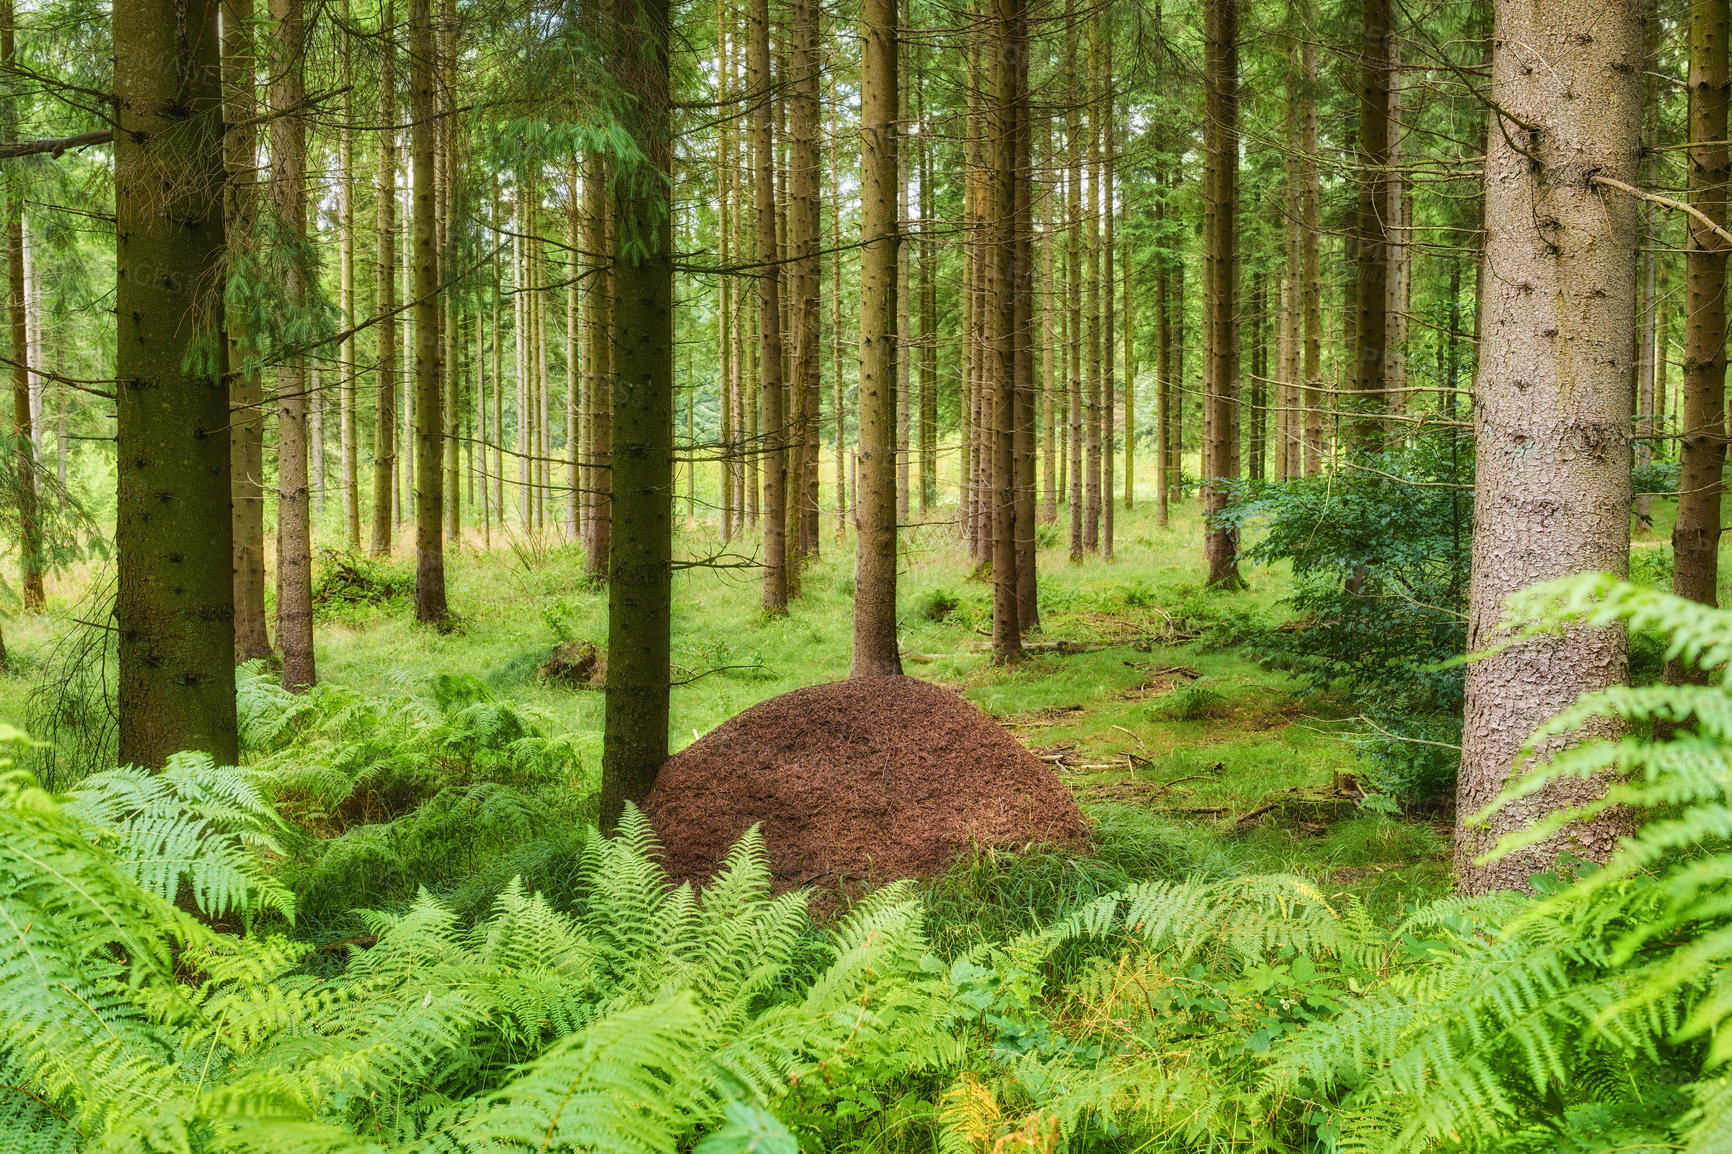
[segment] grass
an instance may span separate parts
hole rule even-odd
[[[908,673],[959,688],[1034,748],[1066,751],[1064,777],[1098,826],[1097,845],[1084,858],[1052,851],[1013,860],[991,855],[965,863],[932,889],[932,902],[974,922],[1011,927],[1092,893],[1141,878],[1243,870],[1291,870],[1400,903],[1447,884],[1447,830],[1371,816],[1337,823],[1322,834],[1271,824],[1232,834],[1232,819],[1275,790],[1328,784],[1357,768],[1352,750],[1335,735],[1343,723],[1326,698],[1306,698],[1300,680],[1260,664],[1243,641],[1261,626],[1280,621],[1289,578],[1281,569],[1245,568],[1246,590],[1226,595],[1204,590],[1200,523],[1195,500],[1176,503],[1171,527],[1155,527],[1153,502],[1145,497],[1133,510],[1118,509],[1116,559],[1070,564],[1063,544],[1040,551],[1041,637],[1078,642],[1084,652],[1040,654],[1013,669],[996,669],[976,646],[989,636],[990,590],[956,549],[949,525],[929,524],[907,532],[899,601]],[[538,680],[536,670],[563,639],[606,640],[606,594],[583,577],[583,551],[549,536],[503,543],[484,553],[474,535],[446,559],[451,601],[461,625],[448,635],[415,625],[406,597],[322,611],[317,634],[319,675],[330,682],[376,693],[388,678],[415,685],[438,671],[465,672],[548,716],[551,731],[571,734],[587,767],[600,761],[602,696]],[[846,677],[851,634],[852,552],[833,540],[834,521],[824,518],[823,557],[805,573],[803,594],[785,618],[769,619],[759,609],[759,571],[735,564],[750,545],[721,543],[712,522],[689,522],[676,549],[687,558],[718,558],[716,567],[685,569],[675,578],[673,744],[676,750],[747,707],[795,688]],[[22,723],[24,692],[56,632],[77,612],[78,574],[57,582],[49,613],[9,623],[8,640],[20,673],[0,679],[0,720]],[[1153,804],[1125,794],[1126,784],[1167,783]],[[1172,808],[1221,809],[1222,815],[1160,812]]]

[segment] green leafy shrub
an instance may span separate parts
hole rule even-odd
[[[312,591],[312,602],[315,612],[334,613],[356,608],[375,608],[406,601],[414,592],[414,574],[408,567],[345,548],[324,547],[320,549]]]
[[[1266,629],[1255,643],[1312,681],[1314,690],[1335,689],[1370,720],[1359,750],[1370,764],[1369,777],[1376,789],[1412,803],[1445,793],[1454,785],[1465,675],[1455,660],[1465,651],[1466,600],[1472,532],[1473,449],[1470,442],[1449,429],[1416,439],[1413,445],[1368,455],[1346,470],[1280,483],[1249,483],[1239,487],[1227,515],[1239,528],[1263,530],[1244,555],[1257,562],[1290,561],[1296,587],[1286,603],[1300,616],[1296,628]]]

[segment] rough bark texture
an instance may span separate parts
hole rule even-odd
[[[311,487],[309,471],[308,378],[304,357],[291,357],[277,369],[278,457],[277,617],[283,688],[298,692],[316,682],[311,600]],[[307,189],[307,157],[304,106],[304,18],[300,0],[270,0],[269,9],[280,55],[274,63],[275,78],[270,88],[271,197],[279,228],[297,246],[306,247]],[[283,290],[287,309],[303,309],[307,291],[300,260],[290,261]]]
[[[751,0],[748,66],[752,156],[755,177],[759,346],[759,376],[764,427],[763,458],[764,567],[762,606],[772,616],[786,613],[789,594],[786,500],[788,423],[785,408],[776,184],[769,15],[768,0]]]
[[[671,624],[674,362],[672,213],[668,198],[672,168],[672,113],[669,62],[669,0],[619,0],[614,69],[632,102],[626,125],[644,159],[616,175],[613,183],[615,308],[613,334],[613,537],[609,581],[609,626],[600,817],[603,830],[615,827],[627,801],[642,804],[668,754]]]
[[[1540,0],[1502,0],[1496,12],[1491,96],[1503,113],[1488,138],[1485,269],[1475,421],[1478,456],[1468,649],[1478,651],[1500,641],[1504,598],[1535,582],[1589,571],[1625,572],[1628,557],[1631,439],[1629,380],[1635,305],[1636,201],[1589,184],[1594,173],[1634,182],[1643,48],[1638,11],[1632,4],[1598,8],[1589,36],[1581,13]],[[1587,692],[1620,683],[1627,672],[1627,641],[1622,629],[1576,629],[1510,646],[1468,666],[1462,761],[1458,789],[1457,885],[1467,894],[1519,886],[1563,851],[1596,861],[1610,853],[1624,822],[1615,812],[1485,867],[1474,863],[1504,831],[1528,825],[1553,809],[1598,795],[1606,781],[1568,779],[1500,811],[1483,827],[1469,821],[1509,780],[1516,751],[1536,727]]]
[[[802,446],[800,474],[792,479],[801,557],[815,560],[819,554],[820,354],[820,296],[821,270],[818,252],[821,227],[818,76],[822,65],[818,40],[820,15],[817,0],[795,0],[791,30],[792,50],[791,132],[789,146],[789,227],[792,299],[791,395],[796,399],[800,418],[796,433]]]
[[[1304,472],[1307,476],[1320,474],[1323,461],[1322,342],[1321,211],[1319,120],[1317,101],[1318,68],[1315,39],[1308,35],[1301,41],[1299,107],[1301,146],[1300,170],[1302,214],[1301,258],[1302,271],[1303,349],[1302,365],[1303,401]],[[1315,17],[1313,0],[1300,0],[1301,27],[1312,28]]]
[[[352,18],[349,0],[343,0],[340,9],[340,25],[335,31],[339,60],[339,80],[344,89],[341,106],[343,125],[338,131],[338,185],[340,236],[339,269],[339,294],[340,322],[345,332],[356,323],[355,243],[356,233],[354,154],[353,46],[347,29]],[[339,346],[339,430],[340,470],[345,538],[351,547],[358,549],[361,543],[356,391],[356,339],[349,335]]]
[[[1722,476],[1727,450],[1724,397],[1726,369],[1726,243],[1694,217],[1688,219],[1688,245],[1685,262],[1685,340],[1680,409],[1680,493],[1673,533],[1674,593],[1708,605],[1717,605],[1718,557],[1721,528]],[[1726,0],[1695,0],[1691,7],[1690,106],[1689,200],[1702,214],[1723,227],[1727,219],[1728,146],[1728,41],[1729,7]],[[1666,666],[1667,681],[1706,680],[1703,673],[1674,660]]]
[[[414,304],[417,486],[414,499],[416,520],[416,616],[421,623],[444,626],[448,615],[444,567],[444,412],[445,394],[438,227],[437,222],[436,137],[435,110],[438,63],[431,0],[411,0],[410,16],[413,233],[412,297]]]
[[[990,80],[989,203],[985,256],[988,266],[987,316],[990,326],[987,381],[991,415],[991,467],[989,491],[991,514],[993,599],[992,646],[994,664],[1008,664],[1022,659],[1018,588],[1016,452],[1017,413],[1016,394],[1016,155],[1018,26],[1021,18],[1019,0],[993,0]]]
[[[899,114],[897,10],[895,0],[863,0],[860,27],[862,62],[861,119],[862,167],[857,477],[855,487],[858,524],[856,552],[853,646],[850,673],[854,678],[902,673],[896,627],[897,547],[895,449],[896,400],[895,389],[899,334],[895,331],[897,267],[900,238],[896,213],[899,172],[897,139]]]
[[[1203,507],[1205,518],[1214,518],[1226,508],[1226,483],[1237,478],[1236,464],[1238,337],[1237,286],[1238,276],[1238,0],[1207,0],[1205,20],[1205,209],[1204,240],[1206,358],[1205,373],[1205,409],[1208,427],[1205,439]],[[1211,521],[1205,535],[1205,554],[1211,586],[1238,587],[1241,583],[1236,561],[1236,532]]]
[[[235,654],[238,660],[270,657],[272,651],[266,624],[264,542],[264,397],[260,375],[244,366],[248,337],[243,320],[234,317],[229,322],[231,482],[231,501],[234,541]],[[252,44],[253,0],[227,0],[223,12],[223,58],[226,116],[237,126],[224,134],[225,160],[229,173],[226,206],[229,233],[239,239],[252,231],[257,205],[257,133],[250,123],[257,115]]]
[[[396,132],[383,130],[379,135],[378,158],[375,189],[376,275],[375,310],[380,319],[376,327],[375,372],[376,413],[373,473],[373,505],[370,548],[375,557],[389,554],[394,534],[394,493],[396,481],[396,406],[398,334],[396,316]],[[380,15],[379,84],[379,124],[392,125],[396,121],[394,40],[396,33],[393,0],[385,0]]]
[[[218,272],[225,244],[223,122],[217,0],[117,0],[112,9],[116,104],[115,165],[118,466],[116,619],[119,669],[119,761],[158,767],[174,752],[197,748],[225,765],[237,760],[228,389],[225,379],[226,342],[208,336],[223,331],[222,283]]]
[[[1390,0],[1363,0],[1359,133],[1359,186],[1354,258],[1356,298],[1354,362],[1355,405],[1365,412],[1387,407],[1387,361],[1389,252],[1389,196]],[[1381,430],[1377,420],[1363,416],[1355,421],[1354,440],[1359,449],[1381,448]]]

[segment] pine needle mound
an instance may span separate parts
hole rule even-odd
[[[728,721],[665,763],[645,807],[665,849],[668,874],[703,885],[738,838],[755,824],[761,825],[776,888],[882,882],[937,874],[973,844],[1014,849],[1041,842],[1081,843],[1088,828],[1072,796],[1053,772],[982,711],[957,693],[906,676],[853,679],[806,688],[761,703]]]

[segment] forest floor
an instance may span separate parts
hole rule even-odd
[[[1283,570],[1246,566],[1246,590],[1229,594],[1204,590],[1199,517],[1194,499],[1178,504],[1170,528],[1156,529],[1151,500],[1118,515],[1116,556],[1070,564],[1062,521],[1039,557],[1041,621],[1031,659],[1014,669],[994,669],[987,652],[991,591],[959,553],[950,524],[909,529],[900,598],[906,673],[961,690],[1057,769],[1097,828],[1095,855],[1134,877],[1281,871],[1307,875],[1332,891],[1354,890],[1387,910],[1441,892],[1448,880],[1448,822],[1388,817],[1327,798],[1359,769],[1339,707],[1295,677],[1259,662],[1251,641],[1289,616],[1280,603],[1291,583]],[[582,552],[549,536],[543,540],[517,538],[484,553],[476,540],[447,557],[451,603],[462,621],[450,635],[416,626],[406,593],[387,594],[380,603],[336,601],[320,610],[317,637],[320,678],[365,693],[417,686],[439,671],[466,673],[545,716],[549,731],[575,736],[586,774],[599,764],[603,695],[537,677],[553,646],[565,640],[606,641],[606,595],[582,577]],[[760,612],[757,569],[731,566],[712,525],[689,526],[678,549],[686,557],[718,556],[720,566],[682,570],[675,582],[674,661],[673,723],[676,749],[763,699],[848,675],[852,550],[835,547],[827,517],[824,557],[806,569],[803,594],[780,620]],[[0,720],[24,723],[23,691],[55,632],[81,611],[62,593],[43,616],[7,623],[17,674],[0,680]],[[949,884],[954,898],[985,884],[993,900],[1007,901],[999,862],[962,863]],[[1044,863],[1049,887],[1093,867],[1087,857]],[[368,575],[406,582],[411,571],[401,549],[396,561],[365,567]],[[1293,794],[1324,798],[1324,804],[1278,807],[1245,822],[1241,818]],[[334,568],[329,555],[315,568],[322,578]]]

